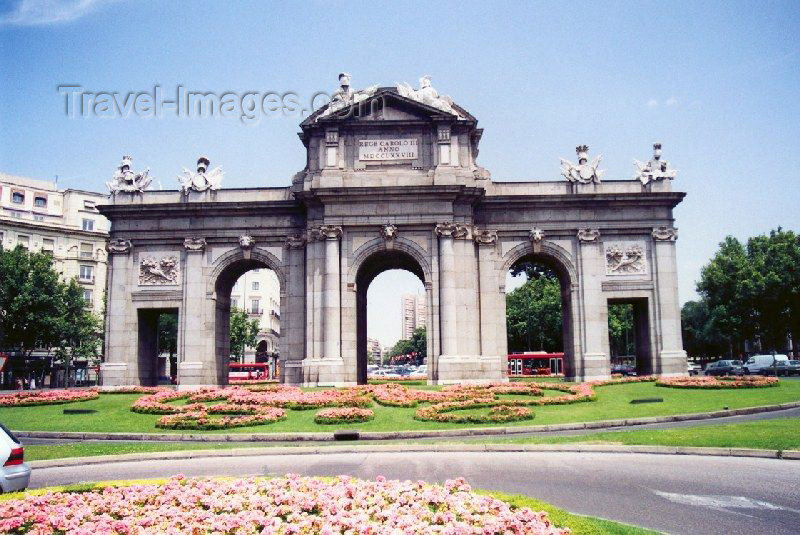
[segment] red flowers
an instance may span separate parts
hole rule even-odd
[[[346,408],[329,408],[318,411],[315,416],[315,422],[319,424],[359,423],[368,421],[374,418],[373,410],[350,407]]]

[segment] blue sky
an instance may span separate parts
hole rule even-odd
[[[171,96],[179,84],[189,90],[217,92],[296,92],[305,106],[314,92],[334,90],[340,70],[351,72],[354,87],[407,81],[415,85],[419,75],[431,74],[434,86],[473,113],[485,129],[479,161],[499,180],[558,180],[558,157],[573,157],[576,144],[588,143],[592,154],[603,154],[607,178],[631,178],[633,158],[647,159],[653,141],[663,142],[665,159],[680,171],[673,185],[689,195],[676,211],[681,301],[692,298],[698,272],[727,233],[743,238],[780,226],[798,231],[800,110],[800,4],[796,2],[610,2],[563,5],[559,3],[395,2],[197,2],[24,0],[0,2],[0,171],[42,178],[59,177],[59,186],[101,190],[123,154],[133,154],[136,168],[147,166],[166,189],[176,187],[175,175],[203,152],[226,170],[225,186],[283,186],[303,164],[303,149],[296,136],[300,117],[266,117],[250,125],[236,118],[136,117],[67,117],[59,85],[76,84],[91,92],[151,92],[156,84]]]

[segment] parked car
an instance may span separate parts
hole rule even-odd
[[[776,360],[771,366],[763,368],[758,372],[762,375],[769,376],[783,376],[800,375],[800,360]]]
[[[400,377],[400,375],[391,370],[385,369],[379,369],[369,374],[370,376],[378,379],[396,379]]]
[[[625,364],[617,364],[611,366],[611,374],[619,374],[625,376],[636,376],[637,374],[636,368],[634,366]]]
[[[758,374],[763,368],[767,368],[773,365],[776,361],[784,360],[783,361],[789,360],[787,356],[778,354],[774,355],[754,355],[747,359],[743,366],[743,370],[744,374]]]
[[[735,375],[742,375],[743,371],[741,361],[735,360],[721,360],[708,364],[705,370],[705,375],[710,376]]]
[[[0,490],[5,493],[24,490],[29,485],[31,470],[29,466],[24,463],[24,448],[20,441],[2,424],[0,424],[0,459],[4,463],[0,472]]]
[[[693,376],[698,375],[702,372],[702,368],[700,365],[693,363],[687,363],[687,371],[690,376]]]
[[[418,367],[415,374],[418,375],[427,375],[427,366],[428,365],[424,364]]]

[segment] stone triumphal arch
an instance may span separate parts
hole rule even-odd
[[[281,379],[286,383],[313,385],[350,385],[366,380],[366,287],[383,270],[399,268],[413,272],[424,284],[427,307],[429,381],[437,383],[504,380],[506,367],[505,282],[508,269],[525,258],[543,262],[556,272],[561,282],[566,376],[579,379],[607,378],[610,368],[607,311],[610,302],[635,303],[643,372],[672,375],[686,373],[686,358],[681,346],[673,209],[685,195],[670,189],[675,172],[661,158],[659,144],[649,162],[636,162],[636,179],[603,182],[598,158],[590,160],[587,146],[579,146],[577,164],[562,159],[562,182],[498,182],[476,162],[482,132],[475,117],[433,88],[425,77],[417,90],[406,84],[353,91],[345,74],[331,101],[302,121],[300,137],[307,153],[306,167],[294,176],[290,187],[221,189],[222,171],[200,157],[196,172],[184,171],[178,191],[147,191],[148,174],[133,171],[127,156],[109,184],[113,195],[100,210],[111,222],[104,385],[147,384],[154,382],[154,318],[161,310],[179,313],[177,378],[181,386],[224,384],[227,378],[230,289],[238,276],[253,268],[272,268],[280,281]]]

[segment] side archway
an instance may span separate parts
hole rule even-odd
[[[562,339],[564,356],[563,363],[563,371],[566,378],[578,377],[582,374],[580,342],[579,323],[578,277],[576,268],[569,252],[558,245],[551,242],[544,242],[534,249],[533,243],[527,242],[516,246],[506,253],[502,259],[502,266],[498,273],[499,278],[498,282],[501,292],[505,296],[505,279],[508,272],[516,265],[522,262],[528,261],[545,266],[555,272],[559,281],[561,298],[562,324]],[[504,325],[503,333],[508,336],[506,301],[502,299],[503,312],[501,321]]]
[[[286,300],[285,291],[285,276],[280,262],[274,255],[262,249],[255,248],[249,251],[238,249],[233,250],[221,256],[214,264],[211,275],[208,279],[207,295],[214,303],[213,322],[215,359],[217,375],[217,384],[227,384],[230,359],[230,326],[231,294],[233,287],[238,279],[247,272],[256,269],[268,269],[274,272],[278,280],[280,291],[280,307],[284,306]]]

